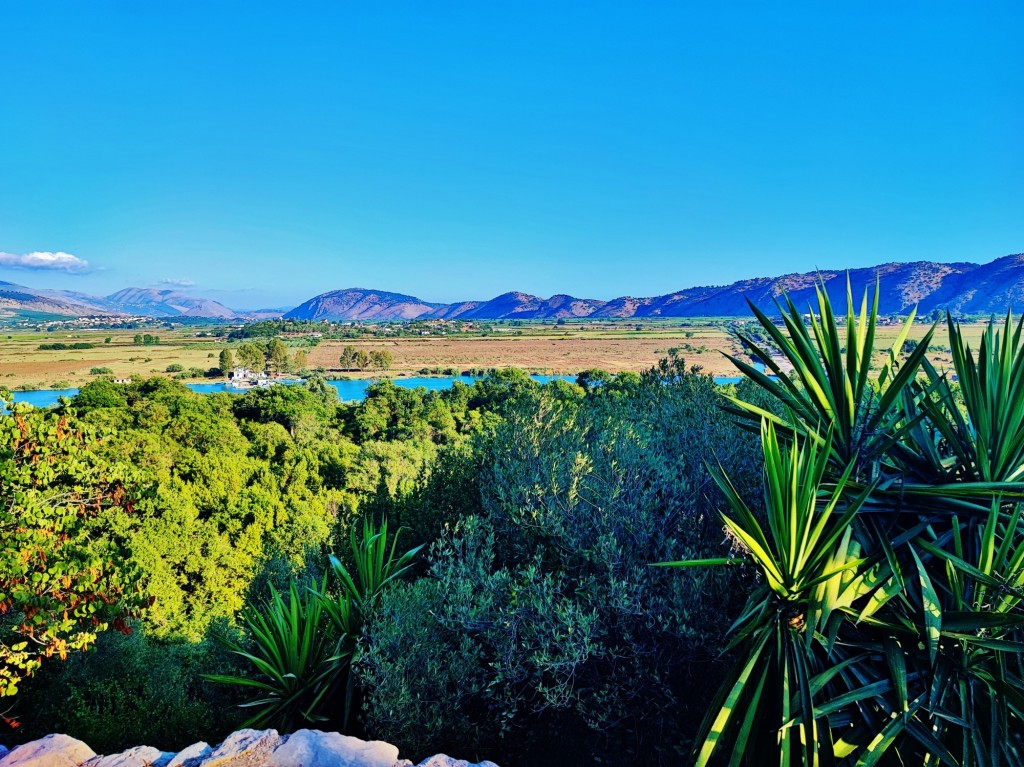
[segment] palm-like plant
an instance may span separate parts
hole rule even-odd
[[[817,291],[819,313],[808,324],[787,297],[782,329],[754,307],[764,331],[793,367],[792,378],[750,334],[740,340],[777,375],[771,377],[736,359],[742,371],[786,404],[782,419],[733,398],[731,408],[749,423],[760,420],[765,459],[766,531],[724,477],[717,477],[733,509],[725,524],[750,552],[745,561],[760,568],[764,581],[734,626],[733,647],[740,657],[707,719],[698,764],[708,764],[727,742],[732,749],[729,764],[939,764],[988,767],[1024,765],[1024,527],[1016,500],[1024,496],[1024,322],[1013,327],[1009,315],[1001,333],[991,321],[975,357],[955,322],[946,317],[958,382],[951,382],[924,357],[934,326],[905,360],[900,355],[910,322],[903,327],[877,374],[870,368],[877,316],[877,292],[869,310],[866,294],[856,317],[848,282],[845,342],[823,287]],[[787,451],[780,447],[775,424],[793,432]],[[705,560],[677,565],[712,565],[734,560]]]
[[[326,720],[319,709],[348,660],[350,650],[341,643],[324,618],[321,597],[314,590],[302,593],[293,581],[289,587],[287,602],[272,585],[270,599],[260,607],[248,606],[241,618],[253,642],[248,649],[231,640],[224,640],[235,653],[250,662],[258,673],[258,678],[226,675],[208,675],[208,680],[258,690],[258,697],[241,705],[257,710],[244,726],[274,727],[282,731],[292,731],[297,726]]]
[[[312,587],[301,592],[293,581],[289,584],[288,602],[271,586],[271,598],[263,605],[246,607],[241,619],[251,639],[251,649],[229,639],[223,640],[235,653],[249,661],[256,671],[256,676],[209,675],[209,680],[258,690],[258,697],[241,705],[258,710],[245,726],[275,727],[287,733],[298,727],[328,720],[328,703],[343,686],[344,702],[340,725],[346,730],[350,722],[357,682],[348,671],[365,615],[380,592],[407,571],[420,547],[398,554],[396,533],[388,549],[388,525],[385,519],[377,529],[372,520],[364,518],[361,538],[357,537],[357,525],[352,528],[350,544],[357,575],[355,579],[333,554],[329,560],[339,585],[331,593],[326,576],[318,591]]]
[[[355,641],[361,633],[364,619],[379,594],[390,584],[405,574],[412,566],[415,555],[422,549],[422,545],[402,553],[397,548],[401,530],[397,531],[388,548],[388,522],[385,518],[377,529],[372,520],[364,517],[361,538],[357,536],[358,525],[353,525],[350,534],[350,551],[356,571],[355,578],[339,559],[333,555],[328,559],[338,584],[337,592],[331,597],[325,588],[321,594],[322,605],[334,626],[341,635],[350,653],[355,651]],[[356,680],[350,673],[346,679],[342,722],[343,728],[348,729],[356,699]]]
[[[728,500],[733,514],[722,516],[728,529],[748,552],[744,562],[759,569],[762,585],[751,596],[744,611],[732,627],[734,635],[730,648],[744,647],[734,675],[720,692],[718,704],[704,723],[704,740],[696,765],[706,765],[723,744],[733,749],[733,763],[757,763],[769,753],[776,752],[779,765],[801,760],[809,764],[834,757],[829,728],[814,706],[834,684],[816,684],[829,652],[822,634],[851,584],[862,580],[860,570],[867,563],[851,540],[851,526],[868,491],[848,498],[845,489],[852,463],[829,490],[822,489],[831,454],[830,438],[823,443],[790,441],[788,446],[780,445],[774,424],[766,420],[761,427],[764,454],[766,530],[724,473],[713,473]],[[735,565],[735,558],[668,563],[673,566]]]
[[[848,281],[845,329],[840,328],[823,285],[816,286],[818,314],[810,313],[810,323],[787,295],[783,303],[775,302],[786,330],[779,327],[751,301],[747,300],[760,325],[793,370],[792,379],[772,352],[748,333],[738,332],[737,337],[752,356],[763,361],[770,376],[741,359],[728,357],[745,374],[785,404],[789,416],[785,420],[736,398],[731,400],[737,414],[754,423],[766,418],[820,443],[830,432],[832,468],[841,472],[853,462],[857,478],[868,476],[888,449],[915,423],[905,417],[903,396],[917,375],[935,327],[929,329],[920,343],[900,365],[899,356],[914,321],[914,311],[908,316],[876,374],[872,363],[878,316],[878,284],[869,307],[867,290],[862,298],[859,315],[856,311]]]
[[[332,554],[329,559],[332,571],[339,585],[337,599],[326,601],[325,606],[329,615],[340,630],[351,636],[356,635],[361,627],[363,616],[380,592],[391,583],[404,575],[412,566],[415,555],[422,549],[422,545],[401,553],[397,550],[401,529],[396,533],[388,545],[388,519],[383,519],[378,529],[370,519],[363,518],[361,539],[357,534],[358,525],[353,525],[350,534],[350,549],[355,569],[355,578],[340,560]]]

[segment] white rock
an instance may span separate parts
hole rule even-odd
[[[63,734],[51,734],[41,739],[21,745],[0,759],[0,767],[77,767],[96,755],[94,751],[82,741]]]
[[[198,742],[187,747],[173,756],[171,760],[167,763],[166,767],[194,767],[201,763],[202,759],[210,756],[213,752],[212,748],[205,742]]]
[[[96,756],[86,762],[82,767],[150,767],[151,765],[164,764],[172,755],[163,753],[158,749],[148,746],[139,746],[121,753],[103,756]]]
[[[398,748],[382,741],[365,741],[335,732],[324,732],[316,730],[299,730],[288,737],[287,742],[276,750],[271,757],[268,767],[392,767],[398,761]]]
[[[233,733],[208,756],[198,763],[205,767],[263,767],[268,764],[272,753],[282,743],[282,739],[275,729],[263,730],[244,729]]]
[[[486,760],[478,763],[471,763],[465,760],[456,759],[443,754],[440,754],[430,757],[415,767],[499,767],[494,763]]]

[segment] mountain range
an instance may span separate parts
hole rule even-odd
[[[919,312],[948,309],[957,314],[985,314],[1024,309],[1024,254],[1015,254],[986,263],[895,262],[851,270],[824,270],[742,280],[728,285],[693,287],[654,297],[623,296],[609,300],[579,298],[562,294],[544,298],[513,291],[488,300],[438,303],[403,294],[355,287],[321,293],[282,315],[289,319],[347,321],[374,320],[449,319],[467,320],[735,316],[748,316],[747,298],[769,312],[774,308],[773,301],[785,293],[800,306],[814,299],[815,284],[820,280],[838,307],[844,305],[847,276],[856,295],[880,280],[879,310],[884,314],[904,314],[916,305]],[[31,312],[70,316],[127,315],[161,318],[206,318],[226,320],[245,320],[281,316],[281,310],[236,311],[216,301],[173,290],[127,288],[102,298],[72,291],[40,290],[0,281],[0,316]]]
[[[359,288],[331,291],[310,299],[283,316],[290,319],[327,320],[460,319],[466,320],[740,316],[749,315],[748,298],[765,311],[774,310],[774,300],[786,293],[799,307],[814,299],[816,282],[823,282],[835,305],[844,307],[847,275],[856,296],[878,279],[880,283],[879,308],[883,314],[904,314],[916,305],[920,313],[947,308],[957,314],[1002,313],[1009,307],[1024,309],[1024,253],[1004,257],[986,264],[929,262],[891,263],[850,270],[828,270],[749,279],[722,286],[694,287],[655,297],[625,296],[606,301],[559,294],[547,299],[519,292],[509,292],[487,301],[467,301],[448,304],[434,303],[409,295]]]

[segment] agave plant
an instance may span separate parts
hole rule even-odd
[[[732,764],[760,764],[773,752],[778,764],[814,764],[835,758],[828,722],[815,710],[816,702],[824,699],[834,685],[821,682],[828,654],[821,634],[851,583],[859,580],[866,562],[851,539],[851,526],[868,491],[851,498],[844,494],[852,463],[827,492],[822,487],[832,452],[829,438],[822,444],[790,440],[788,446],[780,445],[774,424],[766,420],[761,427],[764,454],[766,530],[723,472],[713,474],[729,502],[733,515],[722,515],[726,526],[748,552],[742,562],[759,569],[762,585],[751,596],[744,611],[732,627],[733,638],[729,649],[742,648],[735,672],[722,689],[703,727],[703,742],[696,765],[705,766],[722,746],[732,749]],[[737,564],[735,558],[666,563],[678,567]]]
[[[735,412],[755,424],[767,418],[821,444],[826,434],[832,434],[830,452],[834,470],[842,471],[853,462],[857,479],[872,474],[890,446],[915,424],[914,418],[906,419],[903,397],[918,373],[934,330],[932,326],[903,363],[898,362],[916,313],[911,312],[895,339],[882,366],[875,373],[872,362],[878,317],[878,283],[869,307],[867,289],[862,299],[859,313],[855,312],[851,288],[847,281],[847,311],[844,331],[838,324],[824,285],[816,285],[818,314],[811,313],[809,325],[804,322],[804,315],[787,295],[784,304],[775,302],[786,330],[779,327],[751,301],[747,300],[761,327],[793,371],[792,379],[770,350],[747,333],[738,332],[736,336],[753,357],[763,360],[770,376],[737,357],[729,357],[742,372],[784,403],[790,416],[785,420],[736,398],[731,398]]]
[[[257,691],[258,697],[241,705],[257,710],[244,726],[273,727],[288,733],[298,726],[323,721],[327,718],[318,712],[325,698],[331,694],[335,682],[347,664],[350,652],[325,618],[320,597],[314,590],[301,592],[293,581],[289,586],[287,602],[272,585],[270,599],[261,606],[248,606],[241,619],[252,641],[249,649],[229,639],[224,640],[235,653],[250,662],[258,673],[257,677],[222,675],[210,675],[205,677],[211,681],[249,688]]]
[[[361,627],[363,616],[379,593],[391,583],[401,577],[411,568],[416,554],[422,549],[422,545],[402,553],[398,553],[398,541],[402,530],[397,531],[388,547],[388,522],[385,518],[377,528],[372,520],[363,518],[361,539],[357,534],[358,525],[353,525],[350,534],[350,550],[355,569],[355,578],[340,560],[332,554],[329,559],[332,571],[339,585],[337,599],[325,601],[325,608],[339,630],[350,636],[357,635]]]
[[[248,649],[228,639],[224,640],[233,651],[250,662],[256,673],[255,677],[218,675],[206,676],[209,680],[258,690],[258,697],[241,705],[258,710],[245,726],[275,727],[287,733],[298,727],[329,720],[330,703],[339,692],[343,692],[343,705],[340,720],[341,729],[348,729],[355,701],[356,681],[350,672],[350,663],[365,615],[380,591],[408,571],[420,546],[398,555],[396,534],[388,549],[388,525],[386,519],[377,528],[372,520],[364,518],[361,538],[357,537],[357,525],[352,528],[350,544],[357,575],[353,578],[343,564],[332,555],[329,562],[338,583],[335,589],[329,589],[326,575],[319,589],[310,588],[302,591],[291,581],[288,602],[271,586],[271,598],[262,605],[247,607],[241,618],[253,645]]]
[[[766,333],[794,369],[791,379],[750,334],[740,338],[777,376],[766,376],[738,359],[740,369],[787,405],[782,419],[734,399],[730,407],[749,423],[760,418],[765,460],[766,531],[724,476],[716,475],[733,509],[725,524],[749,552],[742,561],[761,570],[763,582],[734,626],[733,647],[740,656],[706,721],[697,764],[709,764],[729,746],[729,764],[899,764],[989,767],[1024,765],[1024,531],[1018,499],[1024,496],[1024,327],[1008,318],[1001,333],[991,321],[975,356],[957,325],[946,316],[957,381],[936,370],[924,355],[933,330],[902,362],[899,354],[910,324],[906,323],[875,378],[870,362],[877,316],[877,293],[869,311],[866,294],[856,318],[848,282],[845,346],[824,288],[817,289],[819,314],[807,324],[787,297],[783,331],[754,308]],[[778,423],[793,431],[787,451],[779,446]],[[717,565],[736,560],[704,560],[674,565]]]

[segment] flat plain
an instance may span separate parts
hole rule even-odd
[[[741,346],[729,330],[733,320],[701,319],[680,321],[535,323],[495,326],[488,334],[470,333],[439,335],[362,337],[351,339],[324,339],[308,349],[310,367],[321,367],[328,373],[338,374],[341,348],[350,345],[368,352],[377,349],[390,351],[394,360],[388,376],[416,375],[428,371],[517,367],[536,373],[571,374],[594,367],[612,372],[647,370],[674,349],[687,361],[717,376],[736,375],[735,367],[723,354],[740,354]],[[213,328],[190,327],[147,330],[161,338],[158,345],[135,344],[136,330],[62,330],[58,332],[30,332],[0,329],[0,387],[59,388],[78,386],[98,376],[93,369],[108,369],[113,377],[176,375],[166,368],[177,365],[205,370],[217,366],[220,349],[235,348],[243,342],[208,336]],[[936,331],[930,356],[940,369],[950,365],[945,330],[940,324]],[[881,326],[876,348],[880,352],[893,342],[898,326]],[[40,344],[84,342],[94,344],[90,349],[40,350]],[[965,324],[971,344],[976,346],[984,324]],[[916,323],[909,337],[920,340],[930,325]],[[345,375],[381,375],[378,371]]]

